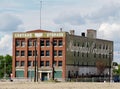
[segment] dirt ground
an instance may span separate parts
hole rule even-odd
[[[0,82],[0,89],[120,89],[120,83],[103,83],[105,82],[99,83],[88,83],[84,82],[86,83],[80,82],[63,82],[61,83],[47,82],[34,83],[28,82]]]

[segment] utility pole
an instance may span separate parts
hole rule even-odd
[[[112,56],[111,57],[112,53],[109,53],[109,82],[111,82],[112,77],[111,72],[111,68]]]
[[[35,49],[34,53],[35,59],[34,65],[35,63],[34,67],[35,65],[34,74],[34,82],[38,81],[35,79],[37,78],[36,73],[37,72],[36,69],[36,61],[37,63],[36,58],[36,39],[34,42]]]
[[[55,67],[54,62],[54,39],[52,43],[51,41],[52,47],[52,78],[54,81],[54,70],[55,72],[54,65]]]

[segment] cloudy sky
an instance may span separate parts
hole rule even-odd
[[[41,13],[42,11],[41,18],[41,28],[47,30],[55,31],[59,31],[59,28],[63,28],[64,31],[68,31],[72,29],[76,30],[75,31],[75,34],[79,35],[82,32],[86,32],[86,29],[93,29],[97,30],[97,32],[98,38],[110,40],[114,41],[114,61],[119,62],[120,64],[120,39],[119,41],[120,35],[120,0],[72,0],[42,0],[42,8]],[[8,54],[12,55],[12,50],[11,52],[12,46],[12,33],[15,32],[22,31],[26,31],[40,28],[40,0],[0,0],[0,55],[4,55]]]

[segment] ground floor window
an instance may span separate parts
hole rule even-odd
[[[28,78],[33,78],[34,76],[34,71],[33,70],[29,70],[28,73]]]
[[[24,71],[22,70],[16,70],[16,77],[24,77]]]
[[[54,77],[57,78],[62,78],[62,71],[54,71]]]

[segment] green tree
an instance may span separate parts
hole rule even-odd
[[[113,75],[120,75],[120,64],[116,63],[118,62],[113,62]]]
[[[1,54],[0,59],[0,78],[2,78],[6,76],[6,77],[10,77],[9,76],[12,71],[12,56],[9,55],[3,56]]]
[[[118,66],[118,63],[117,62],[113,62],[112,65],[114,66]]]

